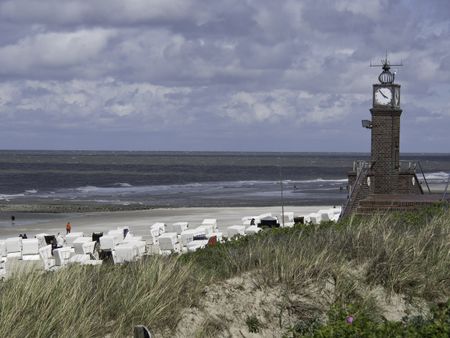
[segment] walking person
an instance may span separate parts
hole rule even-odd
[[[66,225],[66,234],[69,234],[71,231],[72,227],[70,222],[69,221]]]

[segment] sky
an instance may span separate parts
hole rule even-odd
[[[379,63],[387,51],[391,63],[403,62],[404,67],[396,67],[396,82],[401,84],[402,123],[400,148],[402,152],[450,152],[450,0],[219,0],[0,0],[0,149],[171,150],[194,151],[370,152],[370,131],[361,127],[361,119],[370,119],[373,85],[382,69],[369,67],[370,63]]]

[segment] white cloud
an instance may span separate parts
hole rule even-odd
[[[369,61],[379,62],[387,48],[392,62],[405,61],[396,78],[402,86],[402,102],[406,111],[417,102],[429,108],[423,115],[446,110],[450,72],[450,33],[445,2],[432,1],[426,5],[419,1],[357,0],[281,0],[277,2],[265,0],[225,0],[220,2],[197,0],[90,0],[8,0],[0,2],[0,108],[1,118],[12,126],[35,126],[40,123],[56,128],[69,128],[83,130],[99,128],[129,130],[181,130],[183,123],[187,123],[192,134],[200,134],[213,127],[225,130],[232,139],[239,128],[246,128],[248,124],[266,124],[293,134],[301,127],[331,128],[331,124],[341,124],[345,128],[353,113],[366,114],[370,104],[372,83],[376,82],[380,69],[369,68]],[[442,120],[449,116],[441,112]]]
[[[92,30],[82,30],[71,32],[56,32],[40,33],[36,35],[26,37],[11,45],[4,46],[0,48],[0,64],[2,64],[0,71],[8,73],[16,71],[21,72],[31,70],[35,67],[40,67],[57,68],[65,66],[70,66],[82,64],[97,56],[105,47],[108,41],[114,34],[111,30],[97,29]]]
[[[16,86],[14,86],[8,83],[0,83],[0,107],[5,106],[14,102],[21,94],[20,89]]]
[[[111,24],[130,24],[156,20],[176,20],[191,15],[191,1],[187,0],[173,0],[169,1],[161,0],[91,0],[87,1],[81,0],[69,0],[65,1],[55,0],[11,0],[0,3],[0,15],[5,18],[28,22],[58,24],[62,25],[66,24],[85,24],[89,23],[94,24],[99,22]]]
[[[68,120],[71,127],[97,128],[105,121],[111,126],[118,128],[144,128],[157,129],[163,125],[171,125],[176,126],[180,124],[181,110],[187,102],[185,98],[191,91],[185,88],[173,88],[137,83],[129,84],[109,79],[105,81],[96,81],[78,80],[66,82],[56,81],[45,82],[35,81],[27,81],[24,86],[18,82],[0,87],[0,114],[7,114],[18,122],[34,124],[36,121],[27,121],[29,114],[33,113],[43,124],[50,124],[57,128],[67,126]],[[26,95],[30,91],[39,92],[39,95]],[[176,95],[177,99],[171,99],[170,95]],[[15,111],[14,116],[10,115],[11,110]]]
[[[343,118],[352,113],[352,104],[359,103],[366,98],[361,95],[351,95],[312,94],[304,91],[286,90],[276,90],[272,92],[239,92],[231,95],[228,103],[223,106],[223,115],[241,124],[264,123],[275,124],[277,123],[286,124],[291,127],[295,125],[317,124],[321,125],[328,124]]]
[[[356,15],[363,15],[367,17],[375,20],[382,14],[383,10],[387,3],[387,0],[369,0],[371,1],[363,0],[343,0],[335,2],[336,8],[340,11],[348,11]]]

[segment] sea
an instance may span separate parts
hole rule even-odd
[[[70,202],[125,205],[136,204],[153,207],[208,207],[290,205],[341,205],[347,197],[347,174],[356,160],[368,160],[371,155],[363,153],[272,153],[250,152],[160,152],[120,151],[18,151],[0,151],[0,202],[23,203],[56,203]],[[430,184],[445,185],[450,173],[450,154],[404,154],[401,160],[420,162],[425,177]]]

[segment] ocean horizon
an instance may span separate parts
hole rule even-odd
[[[347,175],[355,160],[369,160],[370,153],[296,152],[176,151],[127,151],[59,150],[0,150],[0,203],[61,203],[68,202],[110,204],[140,204],[151,207],[167,207],[250,206],[287,204],[298,205],[341,205],[347,197],[346,185]],[[401,159],[407,161],[420,161],[428,181],[440,184],[446,182],[450,172],[450,154],[434,154],[403,153]]]

